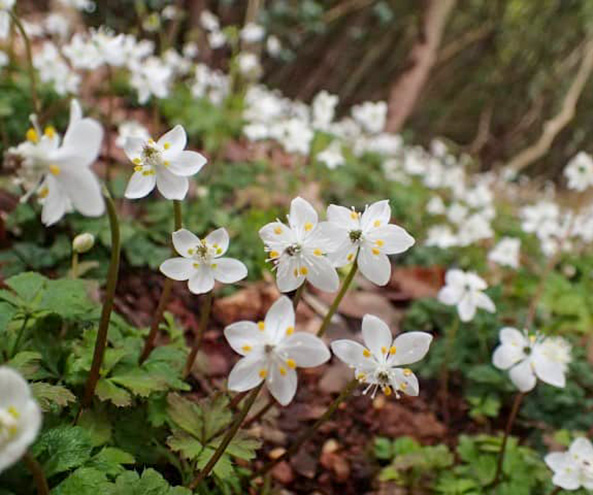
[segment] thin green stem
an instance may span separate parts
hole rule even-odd
[[[303,284],[296,290],[292,299],[293,307],[296,311],[296,309],[302,297],[306,283],[307,282],[303,282]]]
[[[258,421],[269,411],[274,407],[276,403],[273,397],[270,396],[265,406],[263,407],[256,413],[251,417],[246,420],[242,426],[242,428],[248,428],[254,423]]]
[[[33,102],[34,110],[37,115],[39,115],[41,110],[40,102],[38,96],[37,89],[37,85],[31,45],[30,40],[22,23],[17,15],[13,11],[9,11],[9,14],[12,20],[18,29],[24,41],[28,64],[30,82],[31,88],[31,95]]]
[[[200,321],[198,331],[194,341],[194,343],[187,358],[183,374],[184,378],[190,374],[191,370],[202,343],[204,334],[208,324],[213,300],[213,291],[210,291],[205,297],[203,301],[200,313]]]
[[[15,339],[10,356],[11,356],[11,358],[15,356],[20,346],[21,341],[26,329],[30,317],[27,313],[23,320],[23,322]]]
[[[114,202],[106,188],[104,186],[103,193],[105,197],[111,232],[111,256],[107,280],[104,302],[100,319],[91,368],[87,380],[81,409],[79,415],[84,409],[89,407],[94,396],[96,387],[100,377],[100,371],[106,349],[110,318],[114,303],[115,293],[119,271],[121,243],[120,238],[120,228]]]
[[[359,382],[355,378],[344,388],[340,394],[330,405],[324,413],[313,425],[303,432],[291,446],[280,456],[270,461],[266,464],[258,471],[251,476],[252,479],[263,476],[280,463],[288,459],[297,452],[305,442],[309,440],[324,423],[329,420],[338,408],[353,392]]]
[[[265,382],[264,380],[263,382],[254,389],[253,389],[246,400],[245,404],[235,420],[232,427],[227,433],[210,459],[207,464],[194,479],[190,484],[189,487],[192,491],[207,477],[218,461],[222,456],[240,428],[253,405],[257,397]]]
[[[36,486],[38,495],[49,495],[50,493],[49,487],[45,475],[41,466],[39,463],[29,451],[23,456],[23,461],[33,476],[34,481]]]
[[[450,417],[449,404],[449,371],[453,348],[460,325],[460,319],[457,315],[446,335],[445,352],[442,365],[441,376],[442,405],[445,424],[449,424]]]
[[[318,338],[319,337],[323,336],[327,330],[332,318],[339,306],[341,302],[353,280],[358,269],[357,260],[352,265],[350,271],[347,275],[343,282],[342,286],[338,294],[329,309],[323,321],[317,334]]]
[[[496,474],[493,483],[493,488],[495,488],[500,482],[503,469],[504,458],[509,437],[515,420],[521,404],[526,393],[520,392],[516,394],[506,426],[497,465]]]
[[[73,279],[78,279],[79,256],[77,251],[73,251],[72,256],[72,262],[71,275]]]
[[[144,347],[139,359],[139,363],[142,364],[149,356],[152,351],[155,347],[155,343],[161,321],[162,321],[164,312],[168,304],[173,284],[173,280],[166,278],[165,279],[158,305],[151,323],[151,327],[148,335],[145,341]],[[181,202],[177,200],[173,200],[174,220],[174,227],[176,231],[182,228],[182,219]],[[175,255],[175,250],[172,245],[172,254]]]

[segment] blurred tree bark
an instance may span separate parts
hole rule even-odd
[[[543,126],[543,132],[537,141],[523,150],[512,158],[507,163],[507,167],[516,172],[520,172],[536,161],[544,156],[550,149],[553,142],[556,137],[570,122],[574,118],[576,111],[576,106],[588,79],[593,71],[593,38],[588,40],[584,45],[580,66],[570,86],[563,99],[559,112],[553,117],[545,122]]]
[[[455,5],[458,0],[427,0],[418,41],[412,48],[407,63],[408,69],[403,72],[392,85],[389,93],[388,104],[389,109],[386,129],[391,132],[399,132],[413,111],[426,82],[430,71],[438,59],[438,53],[446,23]]]

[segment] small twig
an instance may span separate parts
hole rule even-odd
[[[508,419],[498,459],[496,474],[493,483],[493,489],[499,484],[501,475],[502,473],[504,460],[508,438],[510,434],[515,420],[521,404],[523,399],[525,395],[523,392],[518,392],[513,403],[511,412]]]
[[[46,477],[40,464],[30,452],[28,452],[23,456],[23,461],[33,476],[34,480],[37,490],[38,495],[49,495],[50,492]]]

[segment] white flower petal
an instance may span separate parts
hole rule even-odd
[[[370,281],[380,286],[384,286],[389,282],[391,275],[391,264],[387,256],[381,253],[375,255],[368,247],[363,245],[360,249],[358,257],[358,266],[362,274]]]
[[[499,369],[506,370],[510,368],[522,360],[526,357],[523,351],[523,347],[518,347],[514,345],[500,344],[494,352],[492,359],[493,365]]]
[[[331,356],[327,347],[323,341],[315,335],[302,332],[297,332],[284,340],[278,347],[279,352],[285,351],[289,358],[293,359],[298,367],[315,367],[320,365],[329,360]]]
[[[129,160],[133,162],[136,159],[140,159],[142,155],[143,150],[147,143],[144,139],[136,137],[128,137],[125,142],[124,147],[124,151]]]
[[[475,292],[474,295],[474,301],[477,307],[481,308],[493,314],[496,310],[496,308],[490,297],[486,294],[482,292]]]
[[[500,330],[499,337],[501,343],[506,345],[510,345],[519,347],[522,349],[528,346],[528,343],[523,333],[515,328],[511,327],[505,327]]]
[[[195,294],[201,294],[209,292],[213,289],[214,285],[214,278],[210,267],[202,264],[196,269],[194,269],[194,272],[189,279],[188,287],[191,292]]]
[[[257,324],[247,321],[240,321],[227,326],[224,330],[224,335],[229,344],[235,352],[245,356],[257,351],[257,348],[254,352],[254,348],[260,347],[264,345],[264,333],[259,330]]]
[[[166,159],[175,157],[186,147],[187,139],[186,133],[184,129],[181,125],[177,125],[158,139],[157,145],[165,149],[163,156]]]
[[[178,176],[161,167],[157,167],[156,172],[156,184],[159,191],[166,199],[175,200],[183,200],[188,192],[189,186],[188,178],[184,177]]]
[[[186,258],[192,258],[196,248],[200,243],[199,238],[187,229],[179,229],[172,234],[172,241],[175,249],[177,253]]]
[[[431,343],[433,339],[432,335],[425,332],[414,331],[404,333],[398,336],[393,343],[396,352],[390,356],[388,362],[393,366],[400,366],[414,363],[424,358],[428,351]]]
[[[207,162],[207,159],[199,153],[192,151],[183,151],[169,161],[168,169],[177,176],[192,176],[199,172]]]
[[[556,472],[563,469],[571,464],[570,455],[566,452],[554,452],[546,455],[544,459],[545,462],[549,468]]]
[[[292,328],[294,331],[295,321],[295,314],[292,302],[288,297],[282,296],[274,302],[274,303],[267,312],[264,322],[266,335],[267,335],[272,343],[277,344],[286,336],[286,332],[288,328]]]
[[[385,322],[379,318],[372,315],[368,314],[363,317],[362,324],[362,335],[365,344],[372,353],[381,361],[385,355],[383,351],[385,350],[389,350],[393,341],[393,337],[391,331]]]
[[[536,377],[531,367],[531,363],[529,359],[527,359],[522,362],[511,369],[509,375],[512,381],[521,392],[528,392],[534,388],[536,384]]]
[[[569,451],[571,455],[575,455],[585,460],[589,460],[590,464],[593,459],[593,446],[591,442],[587,438],[583,437],[579,437],[574,440],[570,446]]]
[[[349,241],[349,236],[348,231],[343,229],[332,223],[328,222],[320,222],[317,225],[306,238],[306,243],[309,248],[313,250],[317,248],[321,249],[325,253],[331,253],[337,250],[345,241]]]
[[[473,298],[471,294],[466,294],[461,300],[457,306],[459,316],[462,322],[467,322],[471,321],[474,317],[477,309]]]
[[[42,189],[47,186],[47,195],[43,201],[42,215],[41,219],[44,225],[50,226],[58,222],[65,214],[71,208],[69,199],[53,176],[48,175],[45,180]]]
[[[377,226],[387,225],[389,223],[391,216],[391,208],[388,200],[383,200],[371,204],[364,212],[361,217],[361,226],[364,232],[374,226],[377,221],[378,225]]]
[[[466,274],[462,270],[456,269],[451,269],[446,272],[445,279],[446,285],[459,286],[464,286],[466,282]]]
[[[405,252],[415,244],[414,238],[403,228],[392,224],[388,224],[375,229],[367,236],[370,241],[376,244],[378,240],[381,244],[380,250],[386,254],[399,254]]]
[[[248,355],[237,362],[229,374],[228,385],[229,390],[238,392],[242,392],[253,389],[263,381],[263,377],[260,374],[261,371],[267,369],[267,363],[260,355]]]
[[[56,178],[69,198],[74,208],[84,216],[95,217],[102,215],[105,210],[105,204],[101,188],[99,181],[93,172],[88,168],[80,166],[75,168],[71,167],[64,167]]]
[[[403,392],[408,395],[413,396],[419,396],[419,383],[417,378],[415,374],[409,370],[404,370],[397,368],[393,370],[395,377],[394,381],[391,386],[396,390]]]
[[[562,488],[566,490],[577,490],[580,486],[579,475],[579,471],[575,469],[569,470],[571,471],[565,470],[555,473],[555,474],[552,480],[553,484]]]
[[[195,271],[192,260],[186,258],[178,257],[165,260],[160,266],[160,270],[164,275],[173,280],[180,281],[184,281],[189,279],[193,275]]]
[[[300,273],[298,263],[294,257],[287,256],[283,256],[280,260],[277,266],[277,285],[280,292],[284,293],[294,291],[303,284],[305,280],[305,276]],[[296,275],[294,274],[296,269]]]
[[[295,396],[297,387],[297,374],[295,370],[286,366],[283,364],[279,365],[273,362],[268,368],[268,374],[266,380],[267,386],[271,394],[281,405],[285,406],[289,404]]]
[[[533,352],[532,362],[536,376],[541,380],[555,387],[564,388],[566,384],[564,369],[564,366],[560,363],[552,361],[546,356],[541,354],[536,346]]]
[[[272,222],[267,224],[259,230],[259,235],[263,242],[272,249],[277,249],[281,251],[290,244],[294,243],[296,239],[292,230],[281,222]]]
[[[155,174],[144,175],[141,171],[135,171],[132,175],[125,191],[125,197],[129,199],[137,199],[145,197],[153,190],[156,184],[156,178]]]
[[[341,206],[330,204],[327,209],[327,217],[328,221],[334,223],[345,231],[360,229],[360,222],[358,214],[351,209]]]
[[[457,305],[460,301],[464,293],[462,288],[458,286],[451,285],[447,285],[441,288],[437,296],[438,301],[446,305]]]
[[[304,259],[304,264],[308,270],[306,277],[311,284],[322,291],[331,292],[336,292],[339,287],[339,277],[330,260],[322,256],[314,256],[314,255]]]
[[[86,118],[77,122],[68,129],[61,146],[53,158],[58,166],[67,167],[74,169],[89,167],[97,158],[100,152],[103,138],[103,128],[98,122],[92,119]]]
[[[305,232],[310,231],[318,224],[318,215],[310,203],[300,197],[298,197],[292,200],[290,209],[289,222],[291,227],[302,236],[304,236]]]
[[[248,274],[246,266],[241,261],[230,258],[217,258],[215,262],[216,267],[212,267],[214,277],[218,282],[229,284],[237,282],[245,278]]]
[[[331,345],[332,352],[343,362],[354,368],[359,368],[365,365],[366,361],[369,359],[364,356],[365,347],[359,343],[348,339],[341,339],[332,342]]]
[[[220,248],[220,252],[217,252],[216,256],[220,256],[227,252],[229,244],[229,237],[228,233],[225,228],[219,228],[208,234],[205,240],[209,245],[214,246]]]

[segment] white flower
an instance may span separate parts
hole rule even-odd
[[[400,335],[394,339],[388,326],[380,318],[366,314],[362,322],[362,335],[365,346],[351,340],[337,340],[331,343],[332,352],[341,360],[355,370],[355,376],[358,381],[369,384],[364,393],[371,392],[373,399],[379,388],[388,396],[394,393],[398,399],[400,392],[416,397],[419,393],[419,385],[417,377],[410,369],[399,367],[417,362],[425,356],[429,349],[432,338],[430,334],[423,332],[408,332]]]
[[[139,138],[129,138],[125,145],[124,150],[129,159],[134,163],[134,172],[125,191],[125,196],[130,199],[135,199],[144,197],[152,191],[156,185],[159,191],[166,199],[181,200],[185,198],[189,186],[188,177],[197,173],[206,163],[206,158],[197,152],[184,150],[187,142],[187,137],[183,127],[178,125],[165,134],[156,142],[152,139],[146,140]]]
[[[162,273],[173,280],[182,281],[188,280],[188,286],[190,291],[195,294],[207,293],[213,289],[215,280],[227,284],[234,283],[247,277],[247,269],[243,263],[235,259],[222,257],[228,249],[229,239],[227,231],[223,228],[219,228],[201,240],[187,229],[180,229],[172,234],[174,248],[181,257],[168,259],[161,264],[160,269]]]
[[[357,122],[370,134],[376,134],[382,132],[385,126],[387,111],[387,104],[383,100],[378,102],[368,102],[352,107],[352,115]]]
[[[347,265],[356,259],[361,273],[370,281],[381,286],[387,284],[391,275],[391,264],[387,255],[405,253],[415,242],[414,238],[403,228],[390,223],[391,211],[388,200],[382,200],[367,206],[362,214],[352,209],[334,205],[330,205],[327,210],[328,221],[338,233],[339,248],[330,257],[338,267]]]
[[[337,245],[335,229],[327,222],[318,222],[318,215],[312,206],[302,198],[298,197],[292,200],[287,225],[277,220],[266,225],[260,229],[259,234],[265,245],[270,258],[275,264],[277,271],[277,282],[280,292],[288,292],[296,289],[307,280],[318,289],[329,292],[335,292],[339,285],[339,278],[332,264],[326,255],[334,250]]]
[[[153,56],[141,61],[135,61],[130,64],[131,75],[130,82],[131,86],[138,92],[138,99],[140,104],[145,104],[153,96],[160,99],[165,98],[169,95],[171,81],[173,74],[172,69],[159,58]]]
[[[433,196],[429,201],[426,206],[426,210],[429,214],[434,215],[442,215],[446,213],[446,207],[441,197],[439,196]]]
[[[426,246],[435,246],[443,249],[447,249],[460,244],[459,239],[448,225],[437,225],[430,227],[427,233],[427,238],[425,242]]]
[[[134,120],[125,121],[120,124],[118,128],[118,136],[116,139],[115,143],[117,147],[123,149],[126,143],[129,138],[138,138],[142,139],[146,141],[150,139],[150,134],[147,128],[139,122]]]
[[[237,62],[239,70],[242,75],[257,78],[261,72],[261,67],[258,56],[256,54],[249,52],[241,52],[237,57]]]
[[[230,390],[240,392],[256,388],[264,379],[272,396],[283,406],[291,402],[296,392],[297,384],[296,367],[317,367],[330,359],[329,351],[321,339],[311,334],[303,332],[295,332],[295,315],[292,303],[285,295],[276,301],[269,310],[263,322],[255,323],[247,321],[240,321],[225,328],[224,334],[231,347],[238,353],[244,357],[238,361],[230,373],[228,385]]]
[[[564,170],[564,174],[568,182],[567,184],[568,188],[582,192],[589,187],[593,185],[593,158],[588,154],[584,152],[579,152],[567,165]]]
[[[593,446],[588,439],[582,437],[574,440],[570,446],[569,450],[565,452],[554,452],[549,454],[545,457],[545,461],[548,466],[554,473],[552,481],[554,485],[566,490],[576,490],[582,487],[588,490],[593,490]]]
[[[105,206],[100,184],[90,167],[99,155],[103,136],[103,130],[100,124],[93,119],[82,117],[82,111],[77,101],[72,100],[69,125],[62,141],[56,131],[51,127],[46,128],[43,134],[37,129],[30,129],[27,134],[27,141],[10,151],[21,157],[23,161],[19,174],[22,184],[28,191],[23,200],[36,192],[43,205],[42,214],[42,222],[49,226],[59,221],[65,213],[73,208],[85,216],[95,217],[103,214]]]
[[[216,31],[220,29],[219,18],[211,12],[207,10],[203,10],[200,15],[200,23],[203,28],[208,31]]]
[[[260,25],[253,22],[248,22],[243,28],[240,33],[241,40],[247,43],[258,43],[264,39],[265,33],[264,28]]]
[[[9,59],[8,55],[5,52],[1,51],[0,52],[0,68],[2,68],[9,64]]]
[[[521,392],[528,392],[535,387],[537,378],[555,387],[564,388],[566,381],[565,375],[571,360],[571,347],[565,340],[559,337],[545,337],[537,333],[529,335],[511,327],[506,327],[500,330],[500,344],[496,349],[493,355],[493,365],[502,370],[509,370],[509,375],[512,381]]]
[[[312,103],[311,109],[312,113],[312,126],[316,129],[327,131],[334,118],[335,110],[339,100],[338,96],[331,94],[324,90],[316,95]]]
[[[4,40],[9,36],[10,30],[10,14],[7,12],[12,9],[16,2],[16,0],[0,0],[0,40]]]
[[[329,146],[319,153],[317,154],[316,159],[320,162],[325,164],[328,168],[332,170],[340,166],[344,165],[345,161],[342,151],[341,143],[337,140],[332,142]]]
[[[41,410],[33,398],[27,382],[13,369],[6,367],[0,367],[0,473],[18,461],[25,453],[27,449],[33,442],[37,436],[41,426],[42,418]]]
[[[521,242],[520,239],[516,238],[505,237],[498,242],[498,244],[488,253],[488,260],[489,260],[502,266],[506,266],[517,269],[519,266],[519,258]]]
[[[77,93],[80,82],[80,76],[71,70],[69,66],[63,61],[57,48],[52,42],[46,42],[43,46],[42,50],[38,51],[34,54],[33,60],[35,68],[39,71],[39,77],[42,82],[51,84],[56,92],[62,96],[68,93]]]
[[[310,147],[314,136],[314,133],[309,124],[302,119],[294,117],[279,123],[277,127],[278,139],[287,153],[297,153],[303,155],[308,155],[310,151]]]
[[[225,34],[221,31],[213,31],[208,34],[208,40],[209,44],[212,49],[217,49],[222,47],[227,43],[227,38]]]
[[[447,271],[445,278],[446,285],[438,292],[438,300],[444,304],[457,306],[458,313],[462,322],[470,322],[474,317],[478,308],[480,308],[492,313],[496,310],[493,301],[483,292],[487,287],[486,282],[476,274],[472,272],[467,272],[457,269],[451,269]]]
[[[274,36],[275,35],[270,35],[266,41],[266,50],[270,56],[275,57],[279,56],[282,50],[282,45],[278,37]]]

